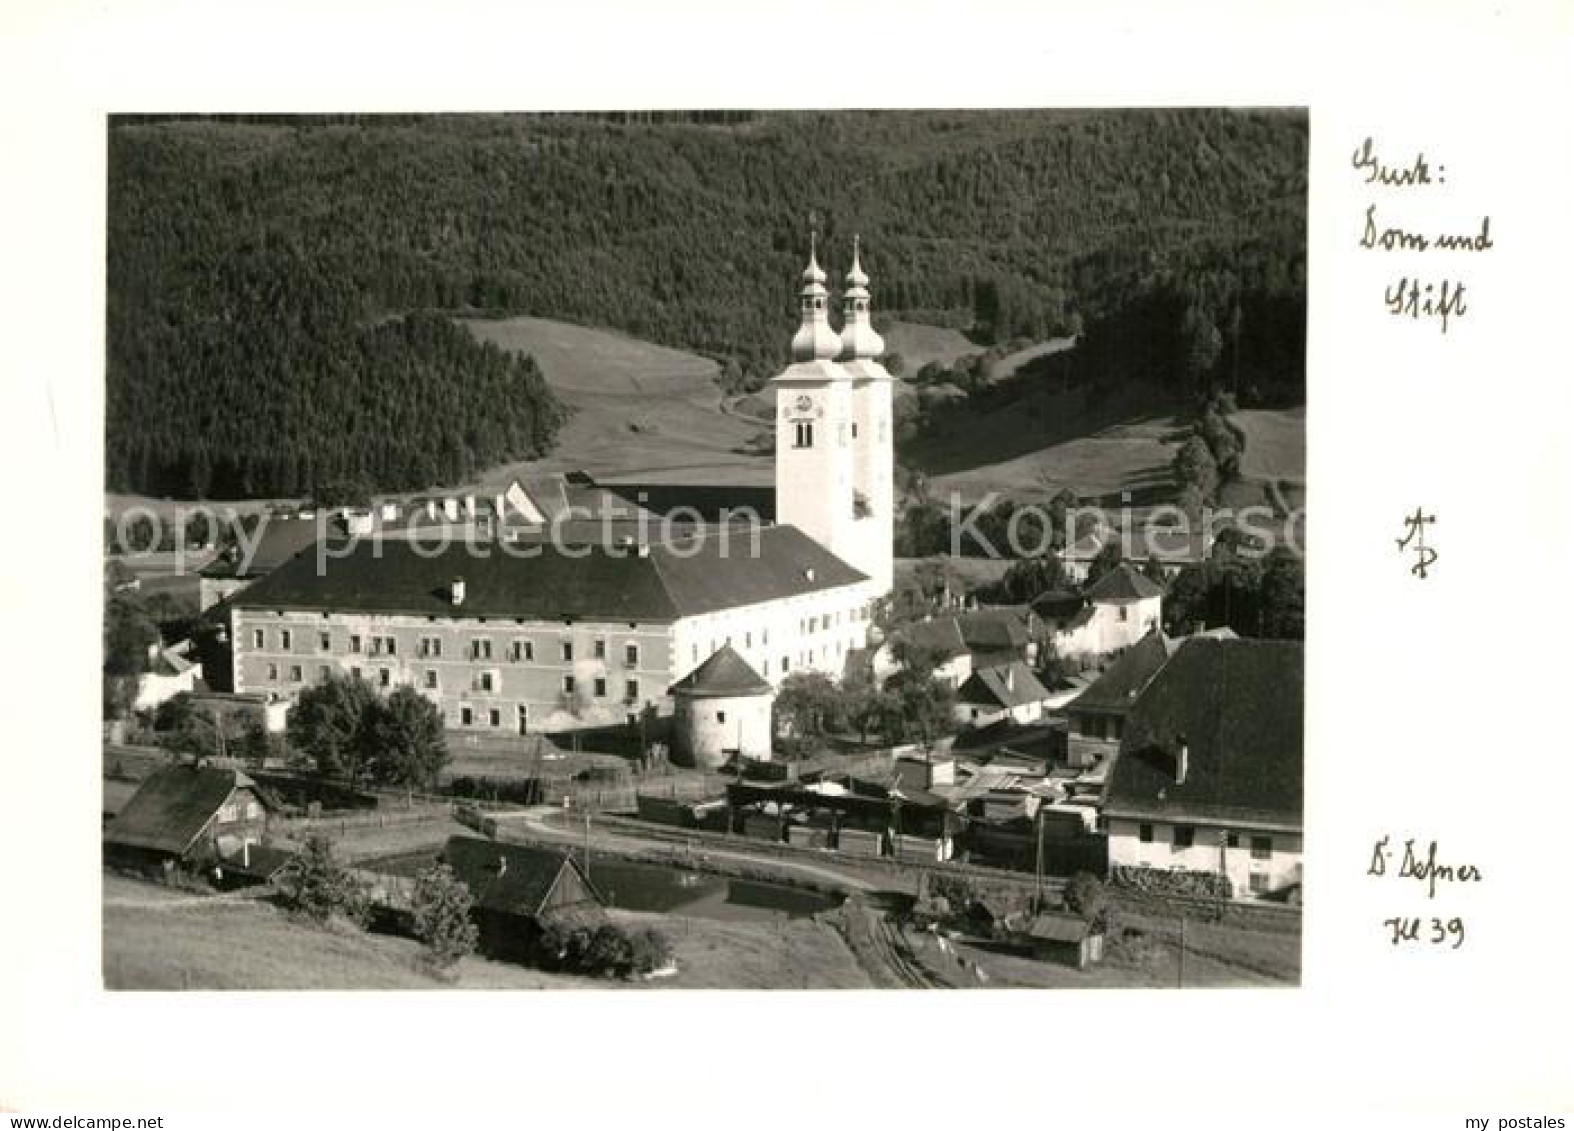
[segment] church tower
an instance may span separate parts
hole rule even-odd
[[[873,578],[881,594],[889,592],[893,584],[894,492],[893,379],[878,359],[884,354],[884,341],[871,325],[869,279],[860,265],[859,242],[855,235],[852,264],[847,276],[843,304],[844,321],[841,337],[841,366],[851,379],[851,434],[854,446],[853,490],[856,519],[852,532],[853,542],[845,558]]]
[[[776,394],[775,490],[777,523],[794,526],[852,566],[864,568],[849,555],[854,539],[854,450],[852,444],[852,379],[835,360],[842,350],[841,340],[829,324],[827,276],[818,264],[811,235],[811,253],[799,293],[800,325],[792,340],[792,363],[772,380]]]
[[[845,309],[847,320],[840,336],[829,325],[826,273],[819,267],[811,239],[811,256],[800,286],[800,326],[792,341],[793,362],[772,380],[776,391],[776,521],[793,525],[872,579],[876,593],[883,596],[892,586],[893,485],[891,410],[891,377],[876,360],[885,347],[868,321],[868,280],[859,267],[856,244]]]

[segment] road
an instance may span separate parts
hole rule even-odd
[[[852,868],[784,859],[778,855],[705,845],[692,848],[692,858],[698,862],[721,860],[746,864],[791,878],[795,876],[851,892],[869,892],[888,889],[891,885],[875,883]],[[507,839],[508,830],[522,827],[533,838],[572,847],[584,846],[585,832],[581,817],[570,825],[560,809],[542,806],[529,809],[517,814],[499,815],[499,839]],[[685,858],[683,847],[666,838],[637,836],[623,831],[614,832],[598,827],[592,819],[590,838],[591,850],[639,853],[657,851],[681,859]]]

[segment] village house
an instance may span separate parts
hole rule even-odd
[[[188,640],[167,646],[153,644],[148,646],[148,670],[138,676],[132,707],[134,711],[151,710],[179,694],[193,692],[200,687],[203,674],[203,665],[192,658],[192,642]]]
[[[870,664],[875,680],[882,683],[903,667],[897,658],[905,647],[922,651],[936,661],[934,676],[954,688],[962,687],[976,669],[1021,660],[1031,664],[1037,659],[1038,640],[1043,630],[1042,622],[1027,606],[1000,606],[965,611],[906,624],[899,627],[874,653]]]
[[[207,868],[231,859],[243,861],[252,847],[263,842],[272,803],[248,776],[238,771],[202,765],[182,764],[161,769],[145,780],[105,829],[104,838],[107,861],[116,865],[140,869],[178,864],[195,868]]]
[[[1161,624],[1164,591],[1159,585],[1123,561],[1083,592],[1083,605],[1073,612],[1059,611],[1052,620],[1046,616],[1051,647],[1061,657],[1107,655],[1132,645]],[[1048,613],[1048,605],[1041,606]]]
[[[958,689],[954,714],[958,724],[973,727],[985,727],[1007,720],[1020,724],[1029,724],[1040,720],[1052,695],[1041,683],[1028,665],[1019,659],[979,669]]]
[[[1103,809],[1111,866],[1209,872],[1228,877],[1234,894],[1270,895],[1298,886],[1301,881],[1303,749],[1303,655],[1300,643],[1196,636],[1183,642],[1141,693],[1127,716],[1118,754],[1109,773]]]

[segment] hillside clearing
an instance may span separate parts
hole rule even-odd
[[[957,360],[983,353],[986,347],[974,343],[958,330],[910,322],[892,321],[881,330],[886,346],[887,356],[893,353],[901,355],[904,365],[904,375],[913,375],[930,362],[938,362],[947,367],[953,366]]]
[[[481,478],[481,486],[503,485],[518,475],[581,469],[610,482],[624,477],[644,482],[766,484],[772,481],[771,461],[739,453],[760,431],[760,424],[723,412],[714,363],[699,356],[638,340],[618,333],[531,316],[498,320],[464,319],[460,323],[479,339],[509,351],[533,356],[551,388],[574,412],[559,434],[555,454],[546,459],[492,469]]]

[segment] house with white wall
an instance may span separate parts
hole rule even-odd
[[[1213,873],[1229,878],[1234,896],[1271,896],[1301,883],[1303,780],[1303,651],[1300,643],[1200,636],[1185,640],[1138,696],[1126,718],[1123,737],[1108,776],[1102,809],[1111,868],[1133,867]]]
[[[1062,657],[1107,655],[1132,646],[1161,624],[1164,590],[1155,582],[1123,561],[1083,592],[1083,607],[1049,622],[1049,640],[1056,653]]]
[[[1043,718],[1047,703],[1052,697],[1027,664],[1018,659],[1009,662],[977,669],[958,690],[954,714],[958,724],[969,727],[985,727],[1006,720],[1021,724],[1033,723]]]

